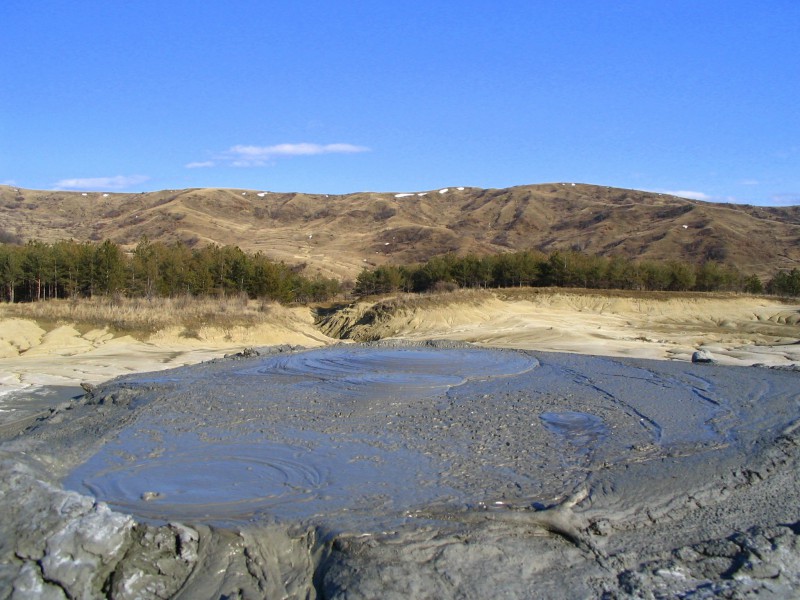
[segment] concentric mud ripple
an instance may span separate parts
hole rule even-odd
[[[484,380],[496,377],[507,377],[521,374],[538,366],[538,361],[529,355],[474,349],[441,349],[422,347],[398,348],[382,347],[340,346],[332,348],[277,357],[254,369],[242,372],[249,374],[255,373],[269,377],[290,377],[306,379],[321,391],[335,396],[398,397],[403,399],[431,395],[470,380]]]
[[[123,510],[156,519],[165,518],[179,512],[193,519],[216,518],[250,519],[257,511],[283,504],[308,501],[324,487],[329,474],[306,455],[304,450],[278,444],[224,444],[190,443],[182,438],[179,448],[173,448],[158,456],[126,456],[102,454],[77,469],[66,482],[68,486],[75,480],[89,489],[94,496],[104,499]]]
[[[257,520],[266,521],[305,520],[315,515],[331,516],[340,513],[358,513],[364,509],[370,514],[376,507],[397,512],[422,501],[440,499],[444,489],[431,484],[436,479],[424,458],[402,449],[386,452],[375,446],[356,441],[338,441],[310,432],[291,432],[296,444],[276,442],[250,435],[234,443],[211,441],[207,436],[170,432],[170,441],[166,445],[153,444],[152,424],[147,428],[131,428],[122,433],[114,443],[72,472],[65,482],[66,487],[87,491],[118,509],[149,520],[166,521],[178,518],[217,524],[242,523]]]

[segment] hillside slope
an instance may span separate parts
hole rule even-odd
[[[187,189],[128,194],[39,191],[0,186],[0,229],[7,235],[52,242],[59,239],[92,240],[108,239],[132,247],[142,236],[166,242],[182,241],[188,245],[235,244],[248,251],[261,251],[272,258],[330,276],[353,278],[364,266],[422,261],[445,252],[499,252],[535,248],[546,252],[571,248],[595,254],[661,259],[680,259],[696,263],[710,258],[738,266],[742,271],[768,277],[778,269],[800,265],[800,207],[777,208],[708,203],[653,193],[591,185],[556,183],[499,189],[457,188],[410,193],[358,193],[343,195],[321,195],[226,189]]]

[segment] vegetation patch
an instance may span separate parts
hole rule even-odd
[[[98,243],[62,241],[51,244],[33,241],[24,245],[0,244],[0,298],[12,303],[29,301],[104,296],[121,296],[146,299],[214,296],[224,298],[243,294],[250,298],[262,298],[284,303],[322,301],[335,296],[341,289],[338,281],[321,277],[311,278],[303,276],[287,265],[269,260],[262,253],[249,254],[234,246],[209,246],[193,249],[180,242],[169,244],[144,239],[130,252],[126,253],[116,244],[108,240]]]
[[[445,291],[449,288],[565,287],[570,288],[662,292],[743,292],[755,294],[768,293],[785,296],[800,296],[800,270],[780,271],[765,286],[756,275],[746,275],[735,268],[715,261],[707,261],[698,265],[676,260],[664,261],[632,260],[621,257],[605,257],[574,251],[556,251],[546,254],[536,251],[524,251],[490,255],[473,255],[459,256],[452,254],[434,257],[422,264],[411,266],[382,265],[374,269],[364,269],[356,280],[355,293],[360,296],[388,294],[400,291],[415,292]]]

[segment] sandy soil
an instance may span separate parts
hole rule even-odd
[[[537,292],[533,290],[512,292],[459,292],[434,303],[399,300],[395,303],[383,301],[377,310],[375,303],[362,302],[328,317],[321,328],[330,334],[360,341],[379,339],[423,340],[443,339],[464,341],[484,346],[574,353],[606,356],[690,360],[694,350],[709,350],[720,364],[747,366],[752,364],[789,365],[800,363],[800,306],[763,298],[689,295],[672,297],[634,296],[565,292]]]
[[[308,309],[283,310],[269,322],[253,327],[205,327],[190,331],[178,326],[162,330],[140,339],[125,335],[114,335],[107,329],[92,329],[82,333],[72,323],[57,324],[46,329],[32,320],[16,318],[0,318],[0,395],[37,386],[48,385],[74,386],[84,382],[95,384],[128,373],[156,371],[204,361],[240,351],[245,347],[287,344],[314,347],[329,344],[333,341],[314,327],[313,317]]]

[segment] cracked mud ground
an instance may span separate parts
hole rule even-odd
[[[1,445],[0,597],[112,598],[543,598],[796,597],[800,590],[800,485],[797,474],[800,449],[800,380],[794,371],[483,349],[451,343],[334,346],[312,351],[276,348],[162,373],[122,377],[56,409]]]

